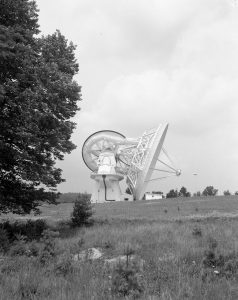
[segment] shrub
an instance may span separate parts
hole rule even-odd
[[[120,297],[124,297],[131,296],[138,299],[143,292],[144,290],[144,282],[141,274],[140,273],[140,269],[138,265],[134,262],[129,264],[125,264],[127,265],[120,263],[118,264],[113,271],[112,276],[111,286],[111,290],[112,294]]]
[[[12,256],[20,256],[27,255],[28,253],[28,249],[27,244],[25,240],[25,237],[23,236],[18,235],[16,240],[14,242],[10,249],[9,254]]]
[[[43,231],[48,228],[47,227],[46,221],[42,219],[37,219],[39,220],[27,220],[26,222],[22,222],[16,221],[12,223],[8,221],[2,223],[1,227],[7,232],[9,240],[12,242],[15,240],[17,240],[17,236],[22,235],[20,236],[25,236],[27,241],[37,240],[41,238]]]
[[[232,278],[236,280],[238,279],[238,258],[236,253],[231,253],[227,255],[221,255],[223,254],[218,255],[212,250],[211,249],[204,252],[203,265],[206,271],[212,269],[213,271],[212,272],[216,271],[218,275],[226,278],[228,278],[226,279]],[[209,273],[205,272],[204,274],[206,275]]]
[[[93,214],[92,205],[89,198],[88,194],[83,194],[79,197],[78,197],[74,205],[73,211],[71,215],[71,218],[72,226],[75,227],[89,224],[91,220],[89,219],[91,218]]]
[[[215,196],[217,193],[219,191],[212,186],[207,186],[202,193],[203,196]]]
[[[83,237],[80,237],[78,241],[72,244],[71,244],[69,248],[70,252],[71,253],[75,254],[80,252],[82,249],[83,244],[84,246],[85,241]]]
[[[69,253],[65,253],[59,257],[56,262],[54,266],[54,272],[55,274],[65,276],[73,272],[73,265],[72,258]]]
[[[230,196],[231,194],[229,190],[226,190],[223,192],[224,196]]]
[[[229,257],[224,263],[223,271],[222,276],[223,274],[226,278],[230,278],[235,277],[236,281],[238,278],[238,258],[236,257]]]
[[[218,244],[217,240],[214,238],[210,236],[209,236],[207,240],[208,245],[209,249],[213,251],[217,248]]]
[[[10,243],[9,241],[8,234],[6,230],[2,228],[0,228],[0,253],[2,252],[4,253],[8,251]]]
[[[26,235],[28,240],[36,240],[41,238],[42,236],[42,234],[48,227],[45,220],[41,219],[36,219],[38,220],[28,220],[26,224],[26,230],[25,235]]]
[[[166,194],[166,198],[177,198],[179,195],[178,191],[173,189],[171,190]]]
[[[202,235],[202,231],[200,227],[194,227],[192,231],[193,236],[201,237]]]
[[[215,252],[212,250],[206,250],[204,253],[204,257],[202,261],[204,267],[208,268],[212,268],[216,267],[217,260],[216,257]]]
[[[115,247],[114,243],[110,240],[106,240],[105,242],[104,240],[103,247],[103,248],[108,249],[114,249]]]
[[[56,251],[57,247],[56,238],[57,237],[59,236],[59,232],[52,231],[48,229],[43,232],[43,236],[41,240],[42,244],[43,244],[39,257],[40,261],[42,264],[46,264],[53,259],[56,255]]]
[[[188,190],[184,187],[182,187],[179,192],[178,195],[178,196],[187,197],[191,197],[191,193],[187,191]]]

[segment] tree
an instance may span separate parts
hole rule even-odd
[[[230,196],[231,194],[229,190],[226,190],[223,192],[224,196]]]
[[[70,119],[78,111],[77,102],[81,99],[80,86],[73,80],[73,76],[78,72],[78,65],[75,58],[75,47],[72,43],[68,43],[64,36],[58,31],[52,35],[37,37],[39,31],[37,9],[34,1],[26,0],[1,0],[0,5],[0,213],[28,213],[32,210],[38,212],[38,207],[42,202],[55,203],[58,196],[56,189],[57,185],[65,180],[61,177],[61,170],[55,166],[56,159],[63,160],[65,153],[70,153],[75,147],[70,138],[75,125]]]
[[[235,195],[238,195],[238,191],[237,192],[236,190]]]
[[[219,191],[212,186],[207,186],[202,193],[203,196],[215,196],[217,193]]]
[[[166,198],[175,198],[179,196],[177,195],[179,195],[177,190],[171,189],[173,190],[168,191],[170,192],[166,194]]]
[[[90,221],[90,217],[91,218],[93,214],[92,205],[90,201],[90,195],[85,193],[86,194],[80,194],[76,200],[74,204],[73,212],[72,212],[71,216],[72,226],[76,227],[77,226],[87,225]]]
[[[179,192],[179,196],[186,197],[190,197],[191,195],[187,190],[185,187],[181,187],[181,188]]]

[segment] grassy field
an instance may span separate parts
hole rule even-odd
[[[187,219],[215,217],[234,217],[238,216],[238,196],[217,196],[213,197],[200,197],[165,199],[148,201],[128,202],[111,202],[103,204],[94,204],[95,218],[98,219],[106,219],[111,220],[122,219],[131,220],[136,219],[141,220],[154,221]],[[52,222],[69,219],[73,208],[73,203],[61,203],[56,206],[54,205],[43,205],[41,209],[41,213],[40,217]],[[8,216],[2,216],[2,219],[23,218],[21,219],[32,218],[38,219],[39,216],[28,215],[24,216],[6,215]]]
[[[71,228],[66,222],[70,217],[73,205],[68,203],[63,203],[57,206],[42,206],[42,216],[51,224],[51,229],[59,231],[59,237],[46,237],[43,244],[39,242],[28,242],[20,241],[4,255],[0,261],[0,299],[140,299],[234,299],[238,299],[238,196],[221,197],[164,199],[160,201],[152,201],[133,203],[112,203],[95,205],[95,222],[93,226],[82,228]],[[73,255],[92,246],[102,250],[103,258],[93,261],[89,260],[79,263],[72,260]],[[26,255],[34,243],[47,253],[51,251],[52,255],[43,264],[41,255]],[[126,253],[128,259],[127,264],[111,267],[105,264],[105,259],[113,258]],[[19,242],[26,251],[19,251]]]

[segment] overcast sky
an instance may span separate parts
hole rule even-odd
[[[77,46],[76,54],[80,67],[79,75],[75,78],[82,87],[82,96],[83,100],[80,104],[81,110],[75,119],[78,125],[71,139],[78,147],[59,164],[67,181],[59,186],[60,192],[91,192],[93,183],[90,177],[90,172],[82,161],[81,150],[84,140],[95,131],[105,129],[116,130],[128,137],[139,137],[145,130],[158,126],[162,121],[170,124],[165,143],[165,147],[183,173],[179,178],[165,179],[149,185],[147,190],[161,190],[165,192],[173,188],[179,188],[184,184],[191,192],[202,190],[208,185],[212,185],[222,193],[226,188],[233,192],[238,190],[238,36],[238,6],[235,1],[229,0],[76,0],[37,0],[39,10],[39,22],[43,34],[51,34],[57,29]],[[191,175],[197,172],[197,176]]]

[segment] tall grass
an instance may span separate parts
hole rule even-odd
[[[150,299],[176,299],[180,300],[189,299],[234,299],[238,299],[238,219],[226,217],[191,219],[152,219],[139,218],[138,213],[134,219],[121,216],[121,212],[114,218],[108,218],[98,215],[97,220],[92,227],[71,228],[65,223],[55,224],[53,229],[59,231],[59,236],[47,233],[41,240],[36,241],[38,249],[34,255],[29,254],[30,246],[26,247],[28,252],[22,252],[18,255],[12,255],[10,250],[0,258],[0,299],[86,299]],[[91,247],[101,248],[104,258],[93,261],[88,260],[80,262],[72,260],[73,255]],[[136,257],[135,264],[143,260],[143,266],[133,265],[133,262],[129,260],[128,266],[118,266],[112,267],[105,263],[105,259],[124,255],[130,247],[130,254]],[[54,239],[50,244],[50,256],[42,262],[42,251],[49,251],[49,238]],[[31,248],[34,241],[25,241],[26,245],[31,242]],[[168,209],[168,215],[172,209]]]

